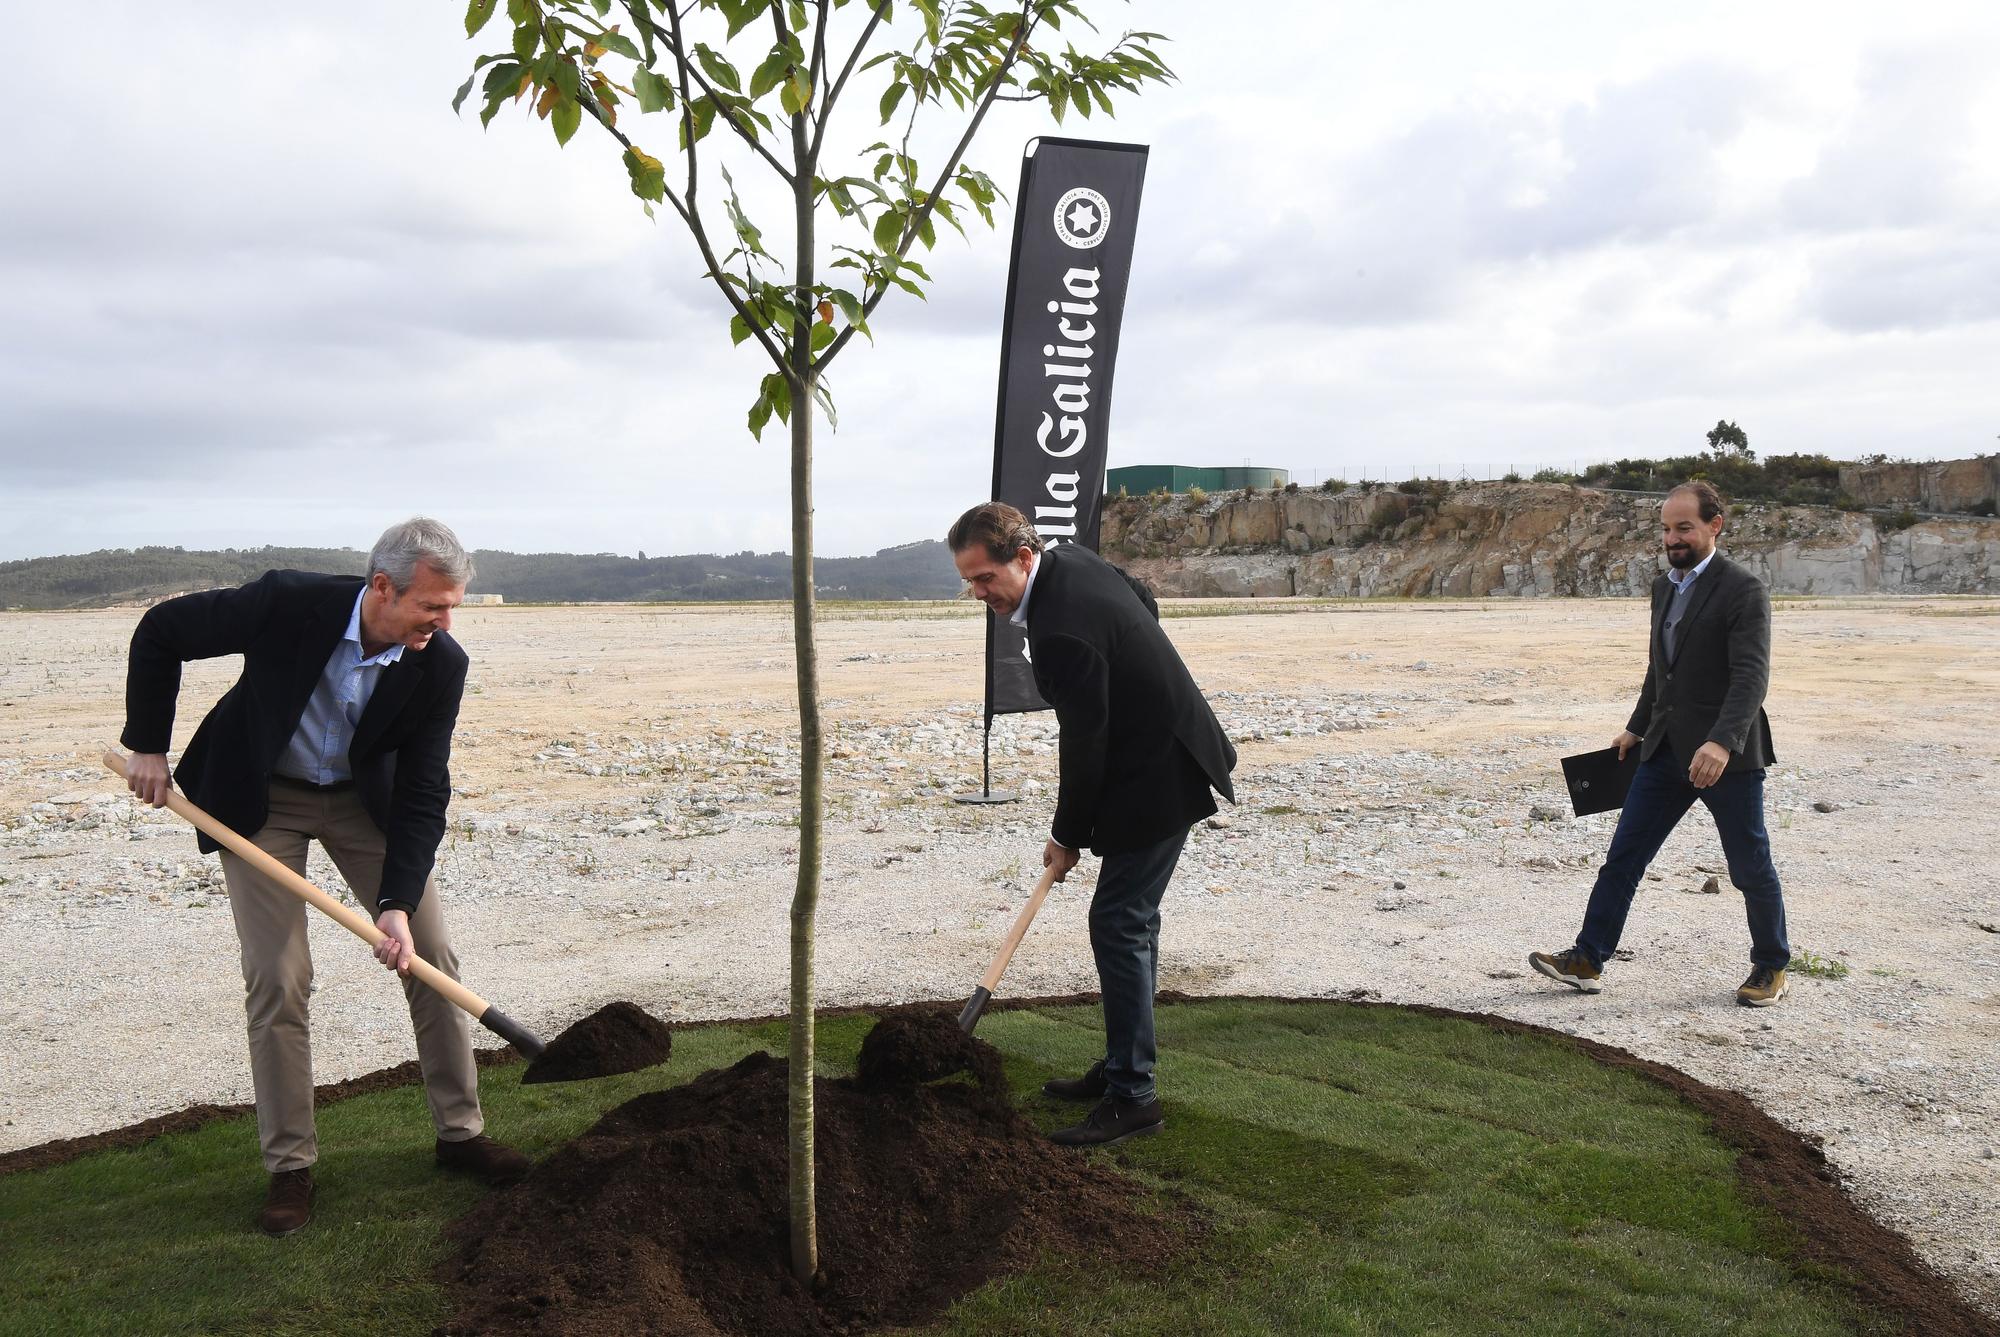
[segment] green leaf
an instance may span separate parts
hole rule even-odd
[[[633,89],[643,113],[671,110],[674,104],[673,88],[668,80],[649,69],[641,68],[634,74]]]
[[[768,327],[776,331],[788,333],[800,319],[783,290],[772,285],[767,285],[755,308]]]
[[[802,67],[796,67],[790,79],[783,85],[780,95],[781,104],[788,113],[795,116],[801,114],[810,101],[812,90],[810,71]]]
[[[1072,84],[1070,90],[1073,103],[1078,112],[1087,119],[1092,115],[1092,107],[1087,87],[1079,81]]]
[[[600,19],[608,15],[611,5],[611,0],[591,0],[592,7]]]
[[[551,80],[565,99],[572,101],[579,100],[581,96],[579,75],[575,66],[568,59],[555,62],[551,70]]]
[[[617,54],[632,60],[642,59],[640,49],[631,39],[616,31],[608,30],[591,35],[591,40]]]
[[[740,315],[731,316],[729,328],[733,346],[739,345],[751,337],[752,330],[748,322]]]
[[[801,0],[788,0],[788,19],[791,30],[797,32],[804,30],[808,23],[806,7]]]
[[[656,202],[664,199],[664,166],[659,160],[634,147],[626,150],[623,159],[628,171],[633,192],[642,199]]]
[[[532,58],[543,36],[538,25],[531,22],[518,26],[515,30],[513,38],[513,49],[519,60],[526,61]]]
[[[753,99],[761,98],[784,81],[793,62],[790,51],[777,46],[753,72],[749,86],[749,96]]]
[[[468,37],[476,36],[492,17],[496,9],[497,0],[471,0],[466,12],[465,19],[466,32]]]
[[[816,322],[812,327],[810,338],[811,351],[816,354],[824,350],[837,337],[837,333],[832,326],[823,322]]]
[[[579,126],[582,114],[580,103],[566,97],[559,100],[552,110],[551,123],[559,145],[566,145]]]
[[[451,106],[455,114],[459,112],[463,102],[469,94],[478,76],[476,70],[472,75],[471,73],[457,91],[452,101]]]
[[[899,209],[885,209],[878,217],[873,227],[873,238],[880,249],[886,252],[893,252],[901,236],[903,228],[903,215]]]
[[[741,93],[739,77],[733,66],[725,59],[706,45],[697,43],[695,47],[695,52],[698,62],[715,84],[731,92]]]
[[[752,435],[761,441],[761,433],[774,412],[782,422],[788,422],[791,409],[791,388],[783,373],[771,373],[761,379],[758,398],[749,412],[748,424]]]
[[[693,123],[693,139],[698,142],[710,132],[716,115],[716,104],[709,98],[705,96],[687,104],[686,110]],[[688,147],[687,123],[684,119],[680,131],[680,144],[683,149]]]
[[[744,28],[759,18],[768,10],[770,0],[716,0],[715,6],[724,16],[728,24],[727,37],[733,39]]]
[[[886,124],[890,121],[899,102],[908,90],[908,84],[899,81],[890,84],[882,96],[880,103],[881,124]],[[877,178],[881,177],[883,165],[894,155],[884,154],[878,162]]]
[[[813,395],[826,415],[830,427],[837,431],[837,415],[829,386],[824,381],[816,379],[813,383]]]
[[[853,293],[840,289],[833,289],[830,295],[849,324],[864,334],[872,342],[872,334],[865,319],[862,304]]]
[[[521,65],[504,58],[489,71],[483,85],[483,90],[489,97],[510,98],[518,88],[523,71]]]

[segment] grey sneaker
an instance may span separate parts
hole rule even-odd
[[[1785,969],[1757,965],[1736,992],[1736,1001],[1743,1006],[1762,1007],[1771,1006],[1780,1000],[1788,990],[1788,982]]]
[[[1573,947],[1554,954],[1538,952],[1530,953],[1528,960],[1531,967],[1540,974],[1566,984],[1584,993],[1598,993],[1603,987],[1601,971],[1591,963],[1581,950]]]

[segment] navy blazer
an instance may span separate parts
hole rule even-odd
[[[1763,706],[1770,678],[1771,612],[1767,587],[1754,574],[1717,552],[1695,584],[1678,629],[1673,655],[1667,654],[1663,626],[1675,587],[1663,572],[1652,588],[1650,663],[1640,696],[1626,728],[1643,739],[1641,758],[1649,760],[1662,743],[1669,743],[1677,760],[1686,766],[1705,742],[1715,741],[1730,751],[1727,772],[1763,769],[1776,759]]]
[[[1217,811],[1211,788],[1234,800],[1230,776],[1237,754],[1157,619],[1157,606],[1144,587],[1085,547],[1063,544],[1043,551],[1027,607],[1028,650],[1037,686],[1058,717],[1060,788],[1051,836],[1067,848],[1090,848],[1100,855],[1136,850],[1165,839]]]
[[[271,778],[347,625],[362,578],[275,570],[242,587],[201,592],[162,602],[144,614],[131,640],[122,743],[134,752],[165,753],[170,745],[183,661],[242,654],[242,675],[203,720],[173,773],[182,793],[230,828],[251,837],[266,824]],[[349,758],[360,799],[386,839],[379,905],[413,909],[421,897],[445,829],[450,790],[448,755],[469,665],[465,652],[449,634],[439,630],[422,651],[406,649],[398,661],[384,669],[350,743]],[[198,844],[204,854],[218,847],[204,834]]]

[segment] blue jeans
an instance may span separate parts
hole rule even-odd
[[[1635,773],[1605,861],[1597,875],[1576,945],[1600,970],[1616,949],[1640,879],[1674,828],[1697,799],[1706,805],[1716,825],[1733,885],[1744,894],[1754,964],[1782,970],[1790,961],[1781,885],[1771,858],[1763,811],[1763,769],[1726,773],[1707,789],[1697,789],[1687,780],[1686,767],[1664,743]]]
[[[1104,856],[1089,916],[1090,938],[1099,976],[1106,1030],[1105,1078],[1111,1094],[1124,1100],[1145,1101],[1156,1096],[1154,1073],[1156,1054],[1153,1007],[1156,993],[1161,902],[1187,837],[1184,830],[1150,847]]]

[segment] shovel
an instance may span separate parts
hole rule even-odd
[[[1051,865],[1045,872],[1026,904],[1017,916],[1001,946],[962,1012],[958,1022],[960,1027],[967,1035],[972,1034],[1015,951],[1056,881],[1056,869]]]
[[[305,903],[316,908],[373,947],[387,936],[364,916],[339,901],[170,788],[165,805]],[[532,1032],[423,959],[412,954],[408,958],[411,974],[510,1044],[528,1060],[541,1056],[545,1043]],[[107,750],[103,758],[105,766],[122,778],[127,774],[125,755],[115,750]]]

